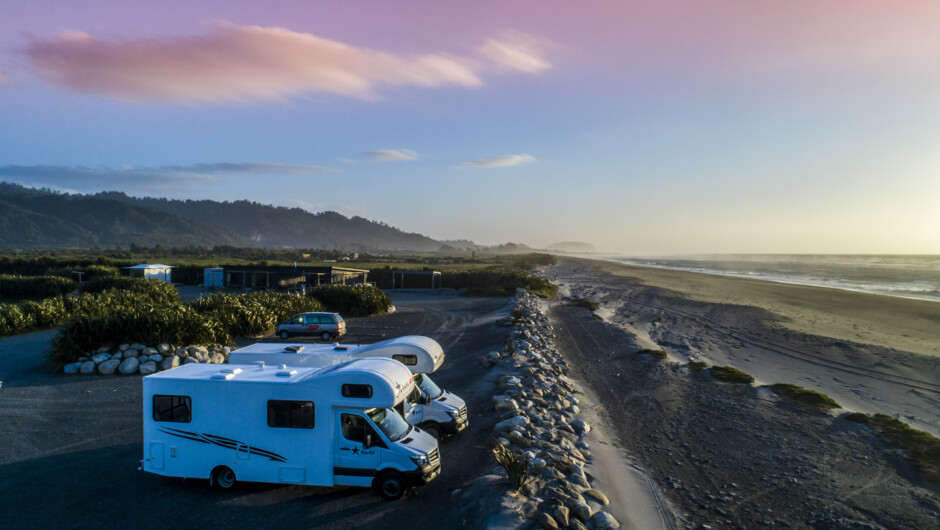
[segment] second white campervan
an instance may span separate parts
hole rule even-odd
[[[354,359],[377,358],[393,359],[405,365],[414,375],[416,390],[408,399],[409,407],[401,411],[408,422],[419,427],[439,440],[445,435],[454,435],[466,429],[469,422],[466,404],[460,397],[439,387],[428,374],[438,369],[443,364],[444,352],[439,343],[426,336],[403,336],[371,344],[358,345],[337,343],[332,345],[271,343],[258,343],[230,352],[229,363],[246,364],[261,361],[269,363],[302,366],[324,366]]]
[[[408,424],[396,409],[414,389],[413,375],[399,363],[389,359],[360,359],[326,367],[271,366],[264,363],[248,366],[195,363],[143,377],[144,456],[140,469],[165,476],[209,479],[214,488],[229,489],[238,481],[329,486],[345,485],[371,487],[390,501],[401,497],[408,487],[429,482],[441,472],[438,441]]]

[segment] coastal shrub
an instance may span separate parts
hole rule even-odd
[[[751,383],[755,380],[752,376],[735,368],[727,366],[713,366],[708,369],[714,378],[723,381],[737,383]]]
[[[912,428],[902,421],[885,414],[877,414],[870,416],[860,413],[854,413],[846,415],[847,420],[874,427],[892,444],[904,450],[908,458],[923,475],[925,479],[940,486],[940,440],[929,433]]]
[[[480,269],[446,274],[442,276],[442,283],[444,287],[456,289],[467,289],[467,296],[509,296],[515,293],[517,288],[522,288],[542,298],[553,298],[557,293],[558,287],[547,280],[517,270],[503,269]]]
[[[226,334],[232,337],[243,336],[247,337],[264,335],[274,331],[277,325],[297,313],[322,310],[322,305],[315,299],[294,294],[264,291],[245,294],[214,294],[193,300],[189,304],[197,313],[211,317],[222,326]]]
[[[663,360],[667,358],[667,354],[664,350],[642,349],[636,352],[638,354],[647,354],[657,359]]]
[[[23,276],[3,274],[0,277],[0,298],[45,298],[64,294],[76,289],[77,283],[68,278],[59,276]]]
[[[779,383],[766,386],[771,390],[779,395],[807,405],[823,409],[840,408],[840,405],[827,395],[792,384]]]
[[[97,317],[148,306],[170,305],[179,303],[179,294],[173,286],[156,281],[144,280],[137,284],[133,290],[109,289],[96,293],[83,293],[76,296],[70,295],[55,296],[36,301],[27,301],[14,306],[9,304],[0,306],[0,335],[12,335],[35,329],[44,329],[61,325],[75,318],[86,316]]]
[[[593,311],[595,311],[600,308],[599,304],[588,299],[584,298],[580,298],[574,302],[575,304],[582,307],[585,307]]]
[[[52,340],[49,360],[57,366],[71,362],[104,344],[115,344],[133,342],[148,344],[168,343],[173,344],[227,344],[233,342],[224,327],[210,315],[204,315],[185,305],[161,307],[147,307],[114,314],[104,317],[81,317],[64,326]]]
[[[337,312],[344,316],[363,316],[386,313],[392,307],[392,301],[382,290],[376,287],[367,285],[355,286],[331,285],[320,285],[312,289],[308,295],[317,300],[329,311]]]
[[[499,442],[494,442],[491,453],[497,463],[506,472],[511,488],[515,491],[520,491],[529,478],[529,460]]]
[[[690,361],[686,365],[690,371],[694,372],[698,372],[707,367],[707,363],[700,361]]]

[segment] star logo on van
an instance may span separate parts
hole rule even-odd
[[[359,454],[359,450],[358,447],[354,447],[352,450],[353,454]]]

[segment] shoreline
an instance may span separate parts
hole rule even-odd
[[[728,272],[695,270],[684,268],[625,262],[615,258],[608,258],[583,255],[557,256],[612,263],[629,267],[634,267],[663,270],[722,277],[769,282],[797,286],[814,287],[863,294],[929,302],[940,303],[940,298],[933,298],[911,295],[902,295],[863,289],[811,283],[766,277],[751,276]]]

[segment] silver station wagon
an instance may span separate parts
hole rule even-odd
[[[278,326],[276,332],[284,341],[293,336],[319,336],[325,341],[329,341],[346,333],[346,323],[338,313],[310,312],[296,315]]]

